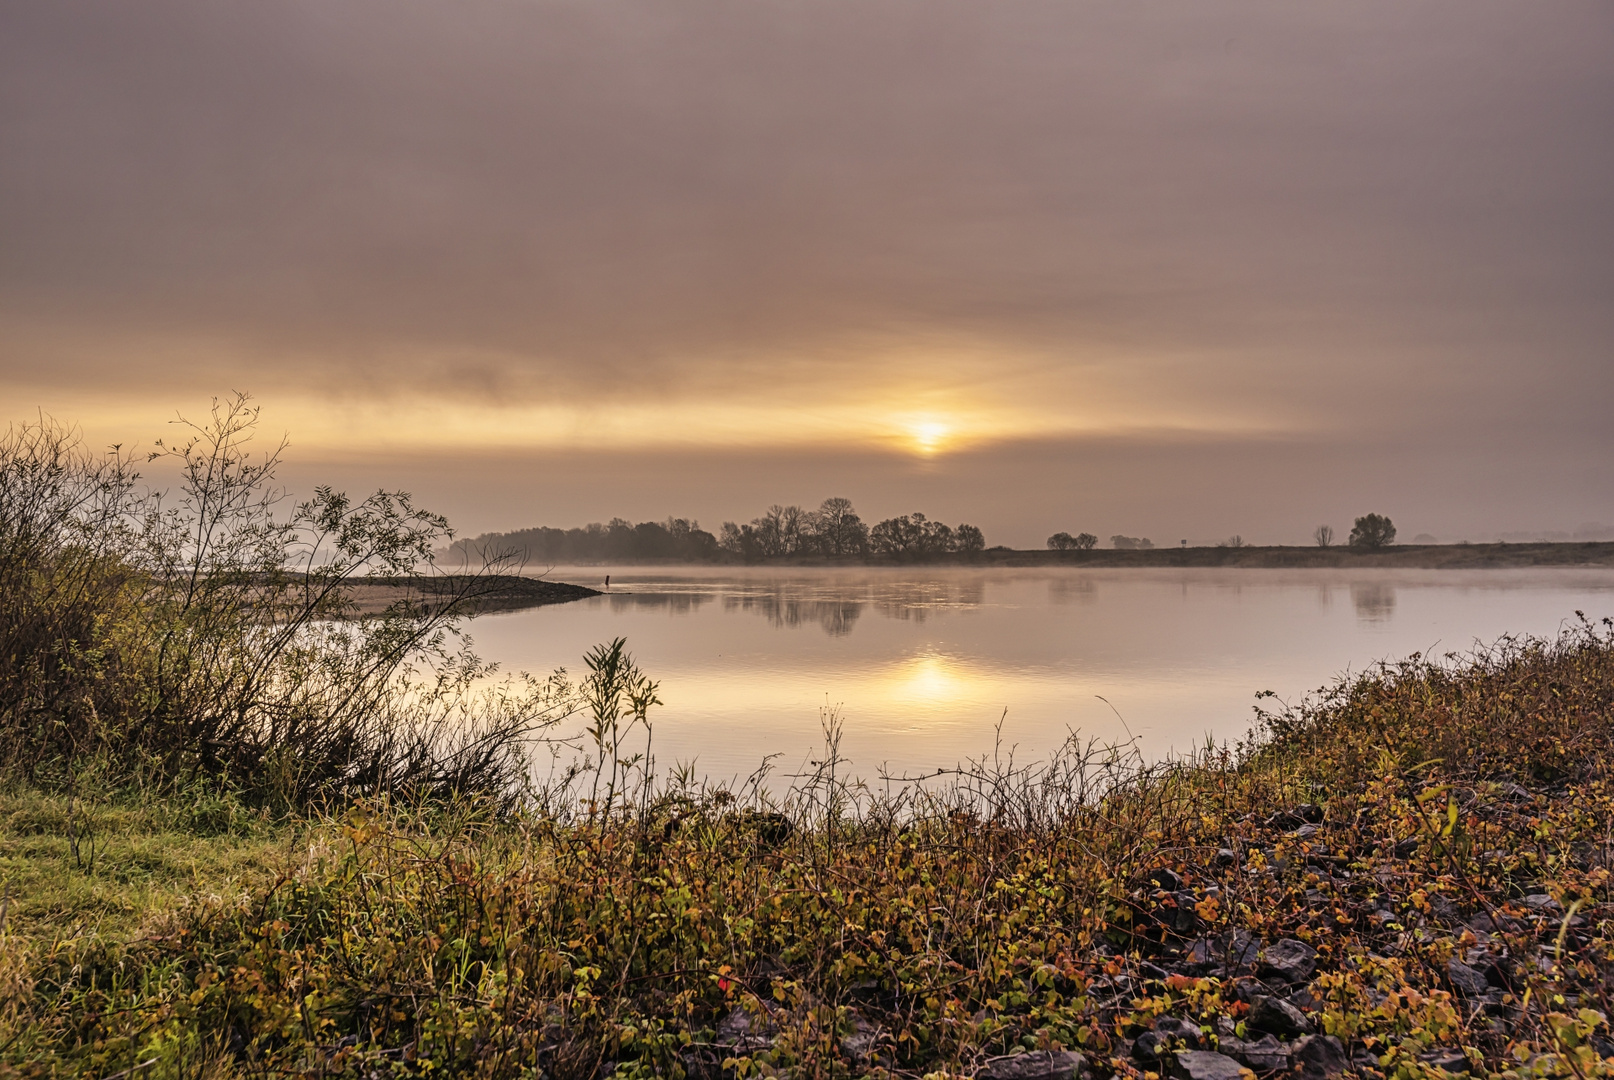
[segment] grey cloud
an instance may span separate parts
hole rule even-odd
[[[889,377],[993,380],[1001,362],[1121,395],[1211,409],[1240,402],[1303,427],[1372,428],[1404,440],[1513,440],[1523,452],[1543,430],[1583,450],[1599,446],[1614,372],[1614,21],[1599,1],[1531,8],[1511,3],[1104,3],[869,0],[865,2],[412,0],[231,4],[161,0],[114,4],[50,0],[0,10],[0,387],[53,378],[181,387],[324,385],[372,395],[425,388],[495,401],[608,391],[622,395],[761,393]],[[880,360],[875,343],[949,338],[985,343],[976,369],[926,373],[923,359]],[[218,345],[132,372],[116,343],[170,335]]]

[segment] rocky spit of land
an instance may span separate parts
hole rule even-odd
[[[582,586],[515,575],[465,575],[451,574],[424,578],[371,578],[354,581],[347,587],[353,614],[360,617],[380,614],[401,601],[420,603],[432,610],[454,603],[459,614],[476,615],[563,603],[601,594],[596,590]]]

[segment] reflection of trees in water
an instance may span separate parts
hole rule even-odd
[[[725,613],[739,612],[764,616],[775,629],[816,625],[833,638],[848,635],[865,609],[871,606],[887,618],[923,623],[934,610],[980,606],[984,602],[985,584],[978,579],[870,583],[866,581],[832,589],[795,582],[753,586],[718,585],[715,589],[659,592],[624,591],[607,593],[604,598],[612,610],[659,609],[675,615],[692,614],[708,603],[720,599]],[[1090,582],[1076,583],[1073,595],[1085,602],[1095,590]]]
[[[638,608],[661,609],[677,615],[691,614],[713,599],[710,595],[691,592],[655,593],[614,592],[605,594],[612,611],[619,611]]]
[[[881,588],[875,600],[876,609],[887,618],[923,623],[934,610],[980,606],[984,601],[984,585],[979,578],[968,579],[902,583]]]
[[[1049,581],[1049,599],[1052,604],[1066,605],[1074,603],[1091,603],[1097,600],[1096,582],[1088,577],[1067,577],[1061,576]]]
[[[831,637],[845,636],[850,633],[864,606],[861,601],[816,599],[795,594],[785,588],[766,592],[723,596],[725,612],[739,611],[763,615],[776,628],[795,628],[816,622]]]
[[[1369,583],[1352,583],[1351,588],[1352,601],[1358,618],[1365,621],[1378,622],[1386,621],[1393,615],[1396,604],[1396,592],[1394,586],[1386,582],[1371,582]]]

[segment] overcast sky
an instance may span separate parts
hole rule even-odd
[[[871,519],[914,510],[982,525],[991,541],[1036,546],[1053,530],[1292,543],[1372,509],[1447,540],[1614,523],[1614,7],[1596,3],[1299,3],[845,0],[219,2],[2,0],[0,26],[0,419],[24,420],[43,408],[100,440],[150,443],[176,410],[200,414],[214,394],[250,389],[273,432],[291,435],[290,482],[409,489],[468,531],[692,514],[708,525],[844,493]]]

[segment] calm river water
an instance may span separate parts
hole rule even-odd
[[[1343,673],[1416,652],[1462,651],[1505,634],[1555,635],[1579,609],[1594,619],[1614,614],[1614,570],[1325,572],[1321,571],[902,569],[807,570],[560,567],[549,578],[598,587],[610,572],[610,595],[557,606],[478,618],[469,627],[479,653],[509,669],[580,671],[582,653],[595,644],[621,635],[644,670],[660,681],[664,706],[652,712],[659,769],[684,760],[714,779],[745,775],[773,753],[780,773],[796,771],[821,743],[821,710],[836,707],[844,721],[843,753],[864,776],[945,766],[991,751],[996,724],[1021,758],[1044,756],[1072,731],[1104,739],[1136,738],[1150,757],[1246,733],[1258,690],[1294,701]]]

